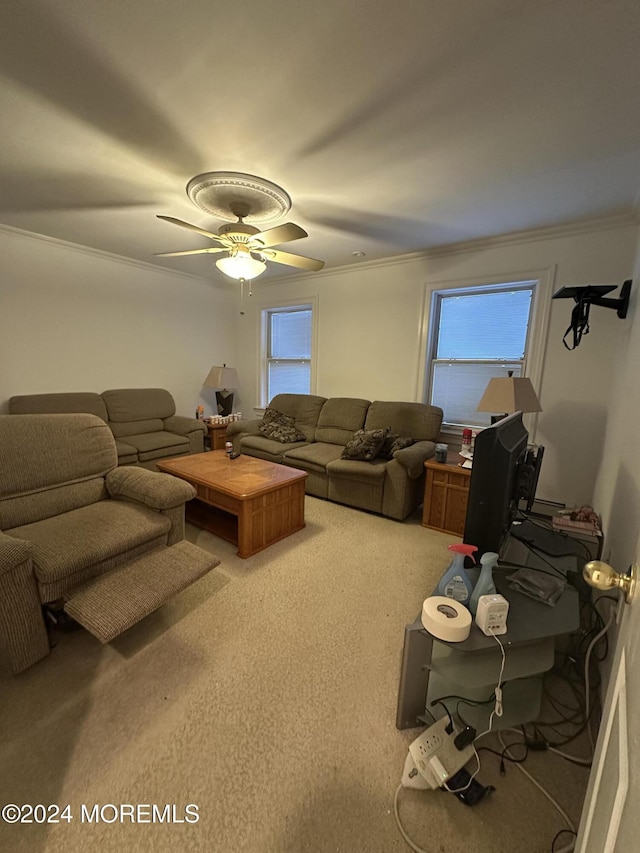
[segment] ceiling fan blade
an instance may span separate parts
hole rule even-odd
[[[273,249],[261,253],[267,260],[311,271],[318,271],[324,267],[324,261],[322,261]]]
[[[259,243],[263,247],[269,247],[309,236],[305,230],[293,223],[287,223],[282,225],[257,233],[251,237],[251,242]]]
[[[226,242],[218,235],[205,230],[176,218],[163,215],[157,215],[158,218],[200,234],[209,238],[217,242]]]
[[[209,253],[218,253],[228,251],[224,248],[205,248],[201,249],[177,251],[173,252],[154,253],[155,256],[160,257],[171,257]]]

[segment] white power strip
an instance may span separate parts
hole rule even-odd
[[[475,754],[471,743],[462,750],[458,750],[454,743],[455,733],[449,734],[446,730],[449,719],[443,718],[430,727],[410,744],[409,753],[405,762],[402,780],[403,787],[436,789],[443,786],[447,780],[461,769]]]

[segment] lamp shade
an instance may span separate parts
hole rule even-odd
[[[237,372],[236,369],[227,367],[226,364],[222,366],[213,366],[210,370],[203,384],[204,386],[219,389],[233,390],[239,388]]]
[[[489,382],[481,399],[476,409],[477,411],[509,414],[520,411],[525,412],[537,412],[542,411],[539,401],[529,378],[525,377],[515,377],[511,376],[504,378],[492,378]]]

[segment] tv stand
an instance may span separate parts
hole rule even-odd
[[[396,718],[396,728],[403,729],[425,725],[424,710],[430,710],[430,703],[439,696],[453,694],[474,700],[488,698],[495,687],[500,669],[501,653],[494,638],[483,634],[474,622],[468,638],[460,643],[446,643],[435,638],[424,629],[419,615],[414,622],[405,627],[404,642]],[[543,673],[553,666],[555,640],[559,637],[577,630],[579,626],[579,603],[577,590],[568,584],[554,608],[547,606],[510,589],[506,576],[511,573],[511,569],[493,573],[497,589],[509,602],[508,631],[499,637],[507,654],[503,680],[506,684],[503,692],[504,714],[502,718],[494,718],[494,729],[509,727],[536,719],[539,713]],[[475,725],[478,706],[462,705],[464,720]],[[487,721],[492,705],[479,706]],[[508,682],[519,680],[511,691]]]

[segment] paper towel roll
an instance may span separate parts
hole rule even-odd
[[[426,599],[423,603],[421,620],[423,625],[434,637],[449,642],[460,642],[465,640],[470,633],[472,618],[468,609],[458,601],[444,596],[433,596]]]

